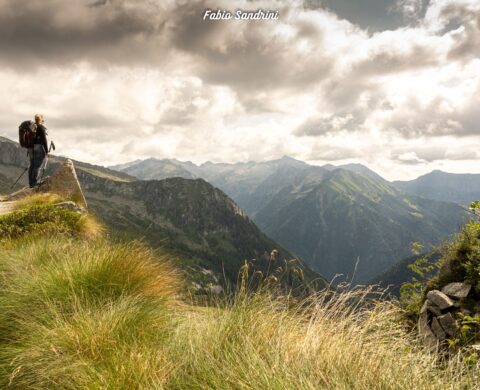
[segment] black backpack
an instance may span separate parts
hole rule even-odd
[[[26,148],[33,148],[36,134],[36,126],[35,122],[31,121],[25,121],[20,124],[19,129],[19,142],[21,147]]]

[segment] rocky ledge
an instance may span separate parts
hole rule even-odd
[[[445,343],[447,339],[451,339],[455,337],[460,330],[459,318],[466,316],[480,317],[480,313],[473,313],[465,307],[465,301],[473,292],[472,286],[465,283],[456,282],[454,283],[449,283],[440,290],[433,290],[428,292],[426,299],[419,313],[418,328],[420,335],[430,347],[435,348]]]
[[[82,190],[73,164],[71,160],[67,159],[52,176],[46,177],[38,187],[32,188],[24,188],[6,197],[5,201],[14,201],[36,193],[53,193],[59,195],[64,198],[66,202],[61,203],[61,207],[72,208],[75,206],[76,211],[87,211],[87,203]]]

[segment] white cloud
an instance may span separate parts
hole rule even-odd
[[[108,8],[84,9],[79,1],[80,17],[70,23],[59,1],[48,0],[49,6],[59,6],[50,21],[49,14],[28,5],[29,16],[38,11],[53,28],[71,34],[68,42],[56,36],[43,45],[53,54],[66,47],[57,64],[23,45],[18,36],[13,48],[0,38],[5,55],[0,66],[0,131],[13,138],[19,122],[38,111],[44,112],[60,153],[93,163],[110,164],[146,157],[174,157],[201,162],[206,160],[223,161],[259,160],[279,157],[286,154],[317,163],[363,161],[390,178],[409,176],[451,163],[455,169],[476,170],[471,164],[478,155],[471,150],[480,143],[478,106],[480,102],[480,3],[476,0],[431,0],[423,18],[423,1],[403,0],[396,4],[416,23],[391,31],[382,31],[372,34],[320,8],[304,8],[301,1],[289,3],[274,1],[238,1],[234,8],[263,7],[280,9],[281,17],[278,22],[202,22],[201,18],[203,8],[233,7],[231,2],[198,1],[188,2],[168,1],[159,8],[151,4],[158,11],[145,27],[141,22],[153,10],[145,5],[128,15],[124,10],[136,7],[134,2],[118,0],[112,18],[128,22],[129,29],[122,32],[122,40],[114,34],[117,24],[105,23],[105,29],[97,28],[99,43],[84,32],[92,14],[97,21],[108,21]],[[23,59],[31,58],[31,66],[15,66],[13,53]],[[9,1],[0,0],[0,9]]]

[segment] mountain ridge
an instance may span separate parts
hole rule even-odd
[[[344,166],[313,166],[291,158],[284,158],[260,163],[251,162],[232,164],[220,164],[208,163],[204,166],[195,166],[195,173],[226,192],[269,235],[285,247],[303,258],[315,269],[330,279],[339,274],[351,278],[356,268],[356,281],[366,282],[407,256],[411,242],[420,241],[425,245],[435,244],[454,233],[464,221],[465,213],[457,204],[427,199],[404,192],[362,164],[348,164]],[[141,171],[142,161],[136,165],[137,173]],[[162,175],[161,166],[157,165],[158,173]],[[357,258],[361,261],[357,268]],[[156,160],[149,160],[152,165]]]
[[[284,259],[291,259],[295,256],[264,234],[227,195],[202,179],[191,179],[175,178],[145,181],[101,167],[76,162],[77,174],[90,207],[102,221],[112,228],[112,234],[130,237],[143,237],[155,247],[164,247],[177,254],[183,269],[195,269],[196,273],[193,280],[197,285],[201,282],[216,284],[220,283],[234,285],[237,281],[238,273],[245,260],[256,260],[254,269],[264,270],[269,263],[270,253],[274,248],[278,251],[280,263]],[[0,142],[0,173],[11,182],[26,162],[24,152],[14,143]],[[308,280],[324,280],[299,260],[299,264]],[[51,157],[47,174],[52,173],[64,158]]]

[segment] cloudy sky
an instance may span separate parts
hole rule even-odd
[[[175,158],[201,163],[208,160],[217,162],[258,161],[277,158],[287,155],[316,164],[362,162],[389,179],[412,178],[434,169],[456,172],[480,172],[480,0],[306,0],[300,1],[210,0],[0,0],[0,135],[16,138],[18,123],[38,112],[43,112],[59,153],[88,162],[109,165],[146,157]],[[279,10],[279,19],[275,21],[202,20],[205,9],[254,10],[260,9]]]

